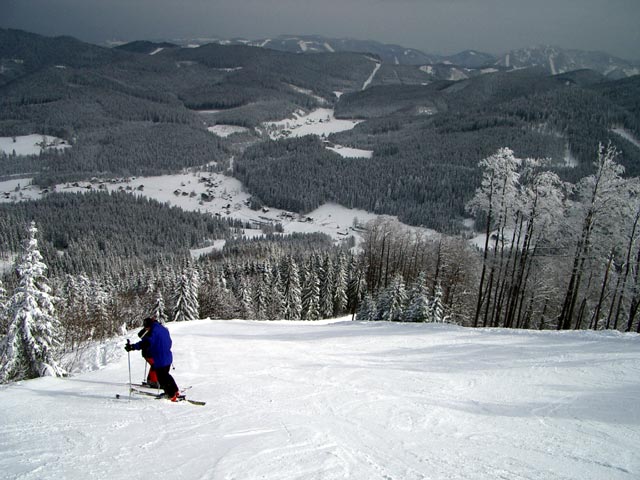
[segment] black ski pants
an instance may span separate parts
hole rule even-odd
[[[169,398],[173,397],[173,396],[180,391],[175,381],[169,372],[172,365],[170,365],[163,367],[156,367],[154,368],[157,374],[158,380],[162,389]]]

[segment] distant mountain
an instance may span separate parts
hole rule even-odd
[[[478,68],[487,67],[495,63],[497,59],[494,55],[474,50],[465,50],[465,51],[446,57],[445,58],[445,63],[448,63],[469,68]]]
[[[167,42],[136,41],[134,41],[121,45],[117,45],[116,49],[130,52],[148,54],[153,54],[167,48],[178,48],[179,46],[175,44]]]
[[[596,71],[611,79],[618,79],[640,74],[640,66],[627,61],[602,52],[596,52],[565,49],[553,46],[542,46],[513,50],[500,57],[495,64],[510,69],[541,67],[552,74],[559,74],[575,70],[588,69]]]
[[[331,38],[318,35],[282,35],[277,37],[254,40],[239,38],[230,39],[208,38],[173,40],[184,46],[197,46],[209,43],[218,43],[224,45],[244,45],[265,48],[293,53],[321,53],[344,52],[367,53],[374,55],[385,63],[400,65],[425,65],[448,64],[472,69],[490,66],[496,62],[496,56],[474,50],[468,50],[449,56],[426,53],[417,49],[369,40],[360,40],[348,38]]]
[[[282,35],[277,37],[254,40],[240,38],[230,39],[208,38],[173,40],[181,45],[193,47],[210,43],[217,43],[223,45],[245,45],[293,53],[315,53],[352,52],[370,54],[386,64],[424,66],[438,66],[457,67],[458,71],[445,72],[439,71],[436,78],[455,80],[470,77],[479,73],[489,73],[493,67],[499,70],[511,70],[534,67],[541,67],[551,74],[560,74],[576,70],[590,69],[603,75],[612,80],[640,74],[640,65],[605,53],[566,49],[552,46],[538,46],[514,50],[497,57],[491,54],[470,49],[449,56],[426,53],[413,48],[367,40],[329,38],[318,35]]]

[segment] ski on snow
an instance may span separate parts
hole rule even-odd
[[[134,387],[134,383],[130,387],[131,393],[138,395],[143,395],[152,397],[156,399],[168,399],[163,392],[159,394],[155,392],[142,390],[142,389]],[[207,403],[203,401],[193,400],[188,398],[187,399],[185,395],[181,395],[177,401],[185,401],[191,404],[196,405],[203,406]],[[116,398],[121,398],[120,394],[116,394]],[[182,392],[187,389],[182,389],[181,392]],[[188,389],[192,387],[187,387]]]

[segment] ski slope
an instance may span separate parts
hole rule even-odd
[[[471,329],[441,325],[348,322],[344,319],[334,322],[295,322],[201,321],[169,325],[174,341],[175,367],[173,374],[180,386],[192,386],[187,396],[209,402],[204,407],[143,397],[127,398],[128,369],[123,337],[103,347],[90,349],[76,362],[76,369],[101,368],[63,379],[41,378],[0,388],[0,479],[113,479],[118,478],[243,479],[396,479],[537,479],[640,479],[640,408],[640,335],[611,332],[548,332]],[[133,351],[130,357],[134,382],[143,378],[143,360]]]

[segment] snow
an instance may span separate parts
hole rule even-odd
[[[612,131],[613,132],[629,141],[630,142],[637,147],[640,148],[640,140],[637,139],[632,133],[625,129],[621,127],[616,127],[618,128],[613,128]]]
[[[351,209],[332,203],[323,205],[303,217],[280,209],[268,208],[267,212],[251,210],[247,205],[250,195],[242,189],[242,183],[235,178],[216,173],[184,173],[173,175],[150,177],[138,177],[134,180],[123,180],[103,183],[103,191],[117,191],[122,190],[190,211],[196,211],[240,220],[254,224],[255,229],[245,229],[243,235],[250,238],[262,234],[258,224],[267,223],[281,223],[285,234],[296,233],[325,233],[338,242],[353,234],[357,241],[361,241],[361,234],[351,229],[356,219],[361,225],[380,216],[357,209]],[[63,192],[86,192],[91,185],[87,182],[80,182],[77,187],[69,186],[58,186],[57,190]],[[436,234],[430,230],[404,226],[428,234]],[[202,193],[210,194],[211,201],[202,201]],[[39,195],[38,190],[34,189],[29,191],[36,199]],[[193,251],[191,255],[198,256],[203,252]],[[208,178],[208,184],[200,181]],[[93,185],[92,189],[99,189],[98,185]],[[217,244],[216,248],[222,248],[222,244]],[[388,217],[396,220],[398,217]]]
[[[464,72],[459,69],[455,68],[452,68],[449,75],[449,80],[454,81],[458,81],[463,80],[468,78],[468,77]]]
[[[549,55],[549,57],[548,57],[550,69],[553,75],[555,75],[558,73],[555,65],[553,55]]]
[[[345,158],[372,158],[373,154],[373,151],[353,148],[343,146],[335,144],[337,145],[325,147],[328,149],[335,152]]]
[[[165,49],[162,47],[158,47],[160,48],[157,48],[152,52],[148,55],[155,55]]]
[[[354,128],[362,120],[344,120],[335,118],[333,109],[324,108],[320,108],[308,113],[302,111],[294,114],[294,119],[287,119],[275,122],[266,122],[263,124],[269,132],[269,136],[273,139],[277,139],[287,137],[301,137],[307,135],[327,136],[333,133],[349,130]]]
[[[1,276],[10,271],[15,267],[15,262],[17,258],[17,253],[10,253],[4,252],[0,257],[0,276]]]
[[[245,192],[240,181],[232,177],[217,173],[186,172],[180,174],[129,179],[116,179],[99,183],[79,182],[76,187],[68,184],[55,186],[55,190],[61,192],[86,192],[91,190],[110,191],[124,191],[156,200],[186,210],[241,220],[252,224],[255,228],[243,230],[242,235],[248,238],[262,235],[260,227],[263,223],[281,224],[285,234],[298,233],[323,233],[329,235],[336,243],[353,235],[357,245],[362,241],[362,232],[352,229],[354,222],[363,225],[382,216],[357,209],[350,209],[334,203],[325,204],[301,217],[297,214],[274,208],[269,208],[265,211],[251,210],[248,206],[250,194]],[[13,202],[21,200],[42,198],[43,193],[39,188],[31,185],[31,178],[0,182],[0,202]],[[412,227],[398,223],[405,229],[426,235],[438,235],[435,231],[418,227]],[[214,243],[214,246],[207,247],[209,251],[223,248],[223,243]],[[204,250],[194,250],[191,255],[197,257],[207,252]],[[14,192],[16,185],[22,186],[18,193]],[[208,200],[203,200],[202,194],[210,195]],[[397,217],[383,216],[397,222]]]
[[[110,479],[114,478],[291,479],[524,479],[629,480],[639,478],[640,411],[636,408],[640,392],[640,336],[613,332],[544,332],[489,329],[472,330],[449,325],[340,322],[268,322],[203,320],[170,325],[175,359],[174,377],[180,386],[191,386],[186,395],[208,403],[202,407],[139,396],[129,398],[127,356],[123,349],[125,337],[88,351],[78,364],[102,367],[67,378],[42,378],[5,386],[0,392],[0,477],[15,479]],[[136,353],[130,356],[133,382],[142,380],[144,373],[143,359]]]
[[[370,84],[371,84],[377,72],[381,67],[381,63],[377,62],[376,62],[375,66],[372,72],[368,78],[364,83],[362,87],[363,92]]]
[[[0,137],[0,152],[12,155],[14,151],[18,155],[38,155],[46,149],[62,149],[71,147],[65,140],[52,136],[36,134],[11,137]],[[46,143],[46,147],[42,147],[43,139]]]
[[[221,137],[227,137],[233,134],[238,133],[242,133],[250,131],[245,127],[230,125],[219,124],[214,126],[208,127],[207,130],[212,133]]]
[[[292,84],[288,84],[290,88],[297,92],[308,96],[315,99],[321,105],[327,105],[329,102],[324,98],[320,96],[315,94],[312,90],[302,88]]]
[[[579,166],[579,162],[572,153],[570,149],[568,143],[565,147],[565,150],[564,163],[562,166],[570,168],[575,168]]]
[[[419,69],[424,72],[431,75],[435,72],[434,71],[433,66],[429,65],[424,65],[426,66],[420,66]]]
[[[335,49],[327,42],[324,42],[324,46],[326,50],[332,53],[335,53]]]
[[[10,203],[18,201],[37,199],[41,197],[40,189],[32,187],[32,178],[20,178],[18,179],[12,179],[0,181],[0,203]]]

